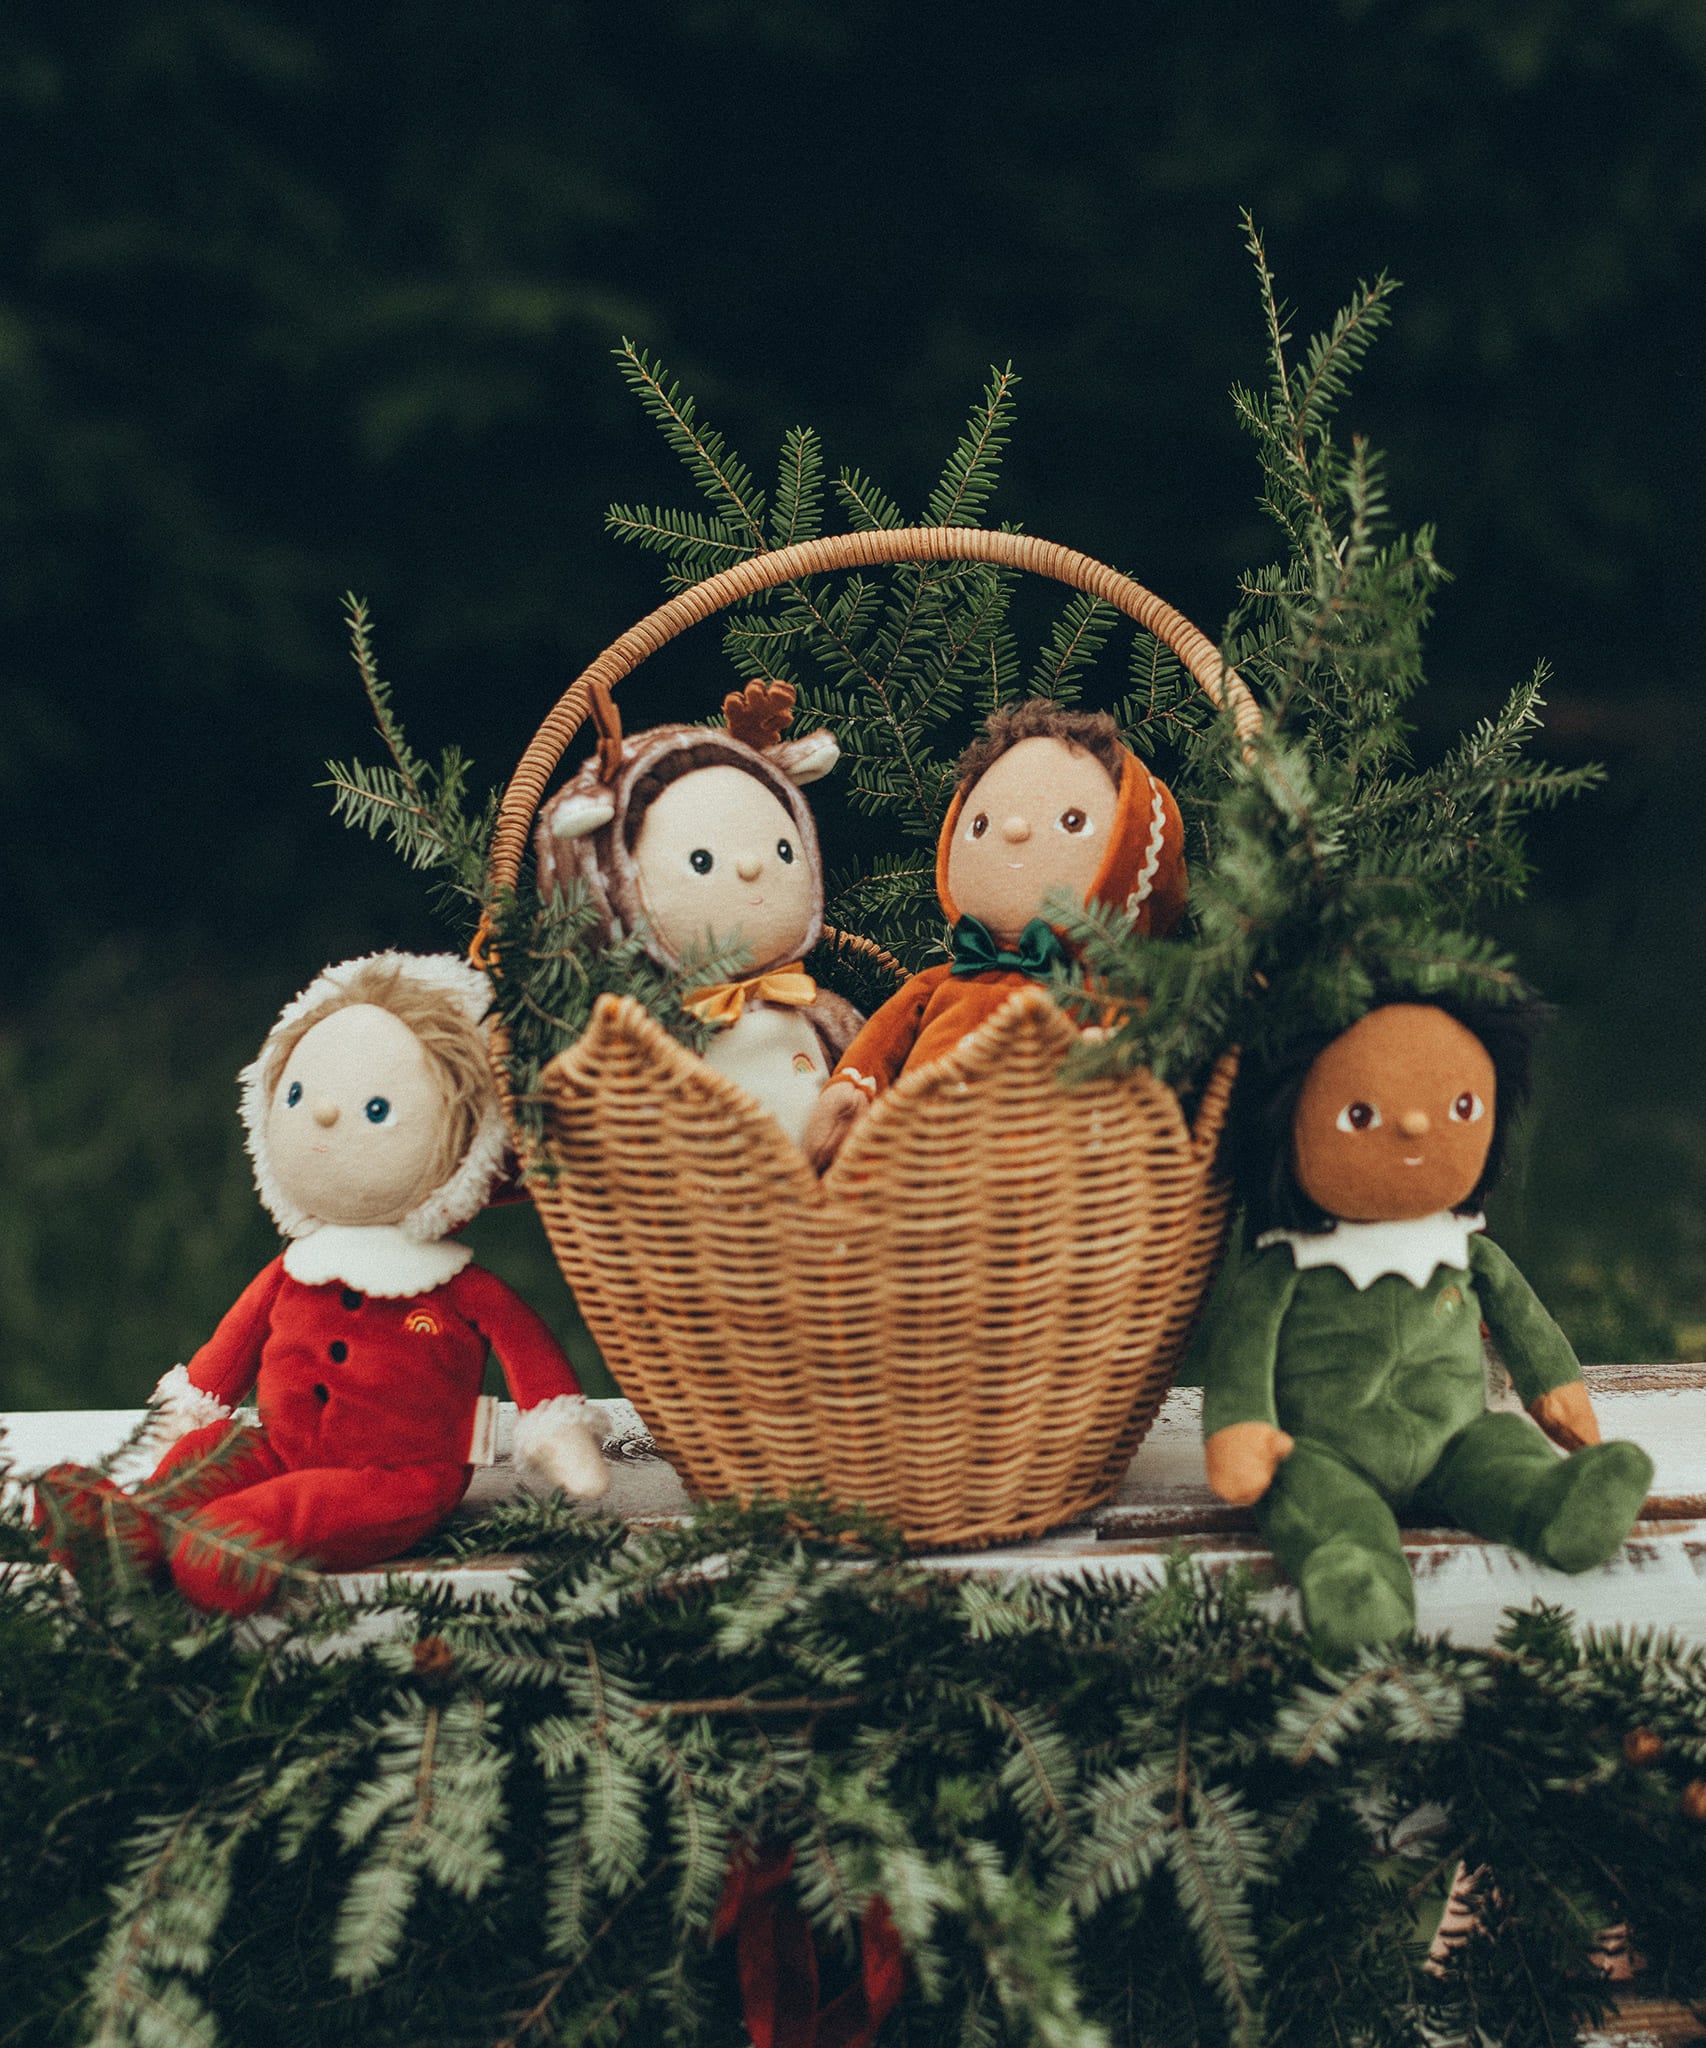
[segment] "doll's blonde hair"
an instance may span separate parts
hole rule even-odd
[[[292,1052],[314,1026],[343,1009],[366,1004],[388,1012],[408,1028],[421,1046],[440,1089],[447,1121],[433,1169],[434,1187],[447,1180],[467,1152],[496,1094],[482,1027],[470,1019],[465,1004],[450,991],[423,985],[397,966],[370,961],[359,966],[339,990],[279,1030],[262,1051],[261,1070],[263,1097],[269,1105]]]

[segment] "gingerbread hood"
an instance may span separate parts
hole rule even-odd
[[[781,737],[792,716],[794,693],[791,684],[751,684],[723,699],[729,729],[672,723],[624,737],[608,697],[593,700],[602,738],[596,751],[542,809],[535,830],[538,887],[547,900],[573,879],[586,885],[607,937],[645,929],[639,871],[634,854],[639,820],[658,790],[682,774],[717,765],[734,765],[755,776],[777,799],[793,823],[799,853],[813,881],[813,907],[807,930],[790,952],[796,958],[810,951],[822,936],[823,873],[815,824],[800,787],[829,773],[839,760],[840,747],[827,729],[786,740]],[[647,933],[646,950],[667,968],[681,965],[667,946]]]
[[[1172,792],[1132,751],[1123,749],[1116,807],[1106,851],[1089,893],[1092,899],[1132,914],[1140,933],[1163,938],[1175,929],[1184,910],[1187,892],[1182,819]],[[937,896],[951,924],[961,916],[947,886],[949,852],[965,798],[975,781],[957,790],[939,834],[936,867]]]
[[[492,988],[486,976],[461,957],[449,954],[423,956],[386,951],[341,962],[324,970],[281,1011],[254,1061],[240,1071],[240,1111],[259,1197],[284,1236],[297,1240],[323,1229],[321,1220],[300,1210],[289,1199],[273,1173],[265,1127],[271,1100],[265,1080],[270,1054],[281,1033],[344,991],[360,969],[394,971],[426,988],[450,996],[474,1026],[480,1024],[492,1006]],[[417,1245],[431,1245],[471,1220],[485,1205],[505,1166],[508,1139],[494,1084],[468,1149],[454,1171],[393,1228]]]

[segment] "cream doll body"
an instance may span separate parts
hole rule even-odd
[[[702,1057],[760,1101],[797,1144],[830,1070],[822,1038],[804,1006],[765,993],[769,968],[772,989],[787,985],[774,971],[799,961],[817,912],[815,878],[798,844],[795,822],[764,783],[734,766],[710,766],[670,784],[647,809],[634,851],[640,897],[650,932],[673,956],[740,950],[758,971],[744,988],[736,1016],[718,1030]]]
[[[622,738],[612,705],[596,703],[604,740],[599,751],[543,809],[536,837],[540,891],[547,896],[573,877],[603,909],[608,932],[634,931],[661,965],[674,969],[706,953],[736,952],[745,960],[738,979],[688,990],[686,1006],[714,1029],[702,1057],[748,1092],[798,1143],[832,1063],[858,1030],[861,1015],[834,992],[819,988],[801,964],[822,935],[822,870],[813,821],[799,787],[831,772],[840,750],[826,730],[784,740],[794,701],[791,685],[754,683],[724,699],[728,729],[668,725]]]

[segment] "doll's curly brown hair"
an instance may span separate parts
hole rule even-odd
[[[999,757],[1024,740],[1039,737],[1056,738],[1090,753],[1103,766],[1118,789],[1127,753],[1114,718],[1108,713],[1066,709],[1045,698],[1034,698],[990,712],[982,735],[966,748],[957,765],[958,788],[964,790],[987,771]]]

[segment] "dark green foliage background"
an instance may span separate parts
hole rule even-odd
[[[329,820],[320,764],[366,748],[366,713],[343,643],[338,594],[364,592],[417,746],[461,742],[496,780],[573,670],[656,598],[653,567],[602,533],[607,502],[688,497],[608,360],[623,332],[657,351],[755,460],[802,420],[909,503],[921,498],[993,360],[1025,375],[998,515],[1126,564],[1212,631],[1233,607],[1237,571],[1274,553],[1226,390],[1261,377],[1263,339],[1236,218],[1249,205],[1306,332],[1381,267],[1407,284],[1344,420],[1383,447],[1398,524],[1437,521],[1439,556],[1456,574],[1432,630],[1421,749],[1436,749],[1549,657],[1552,758],[1609,762],[1609,788],[1540,828],[1541,886],[1506,932],[1565,1015],[1545,1058],[1536,1121],[1497,1228],[1591,1358],[1697,1355],[1706,1340],[1706,937],[1700,810],[1706,203],[1706,13],[1696,0],[1521,0],[1508,7],[1218,0],[1189,10],[691,0],[339,7],[310,0],[20,0],[0,17],[0,814],[10,906],[0,998],[0,1406],[130,1402],[207,1330],[270,1245],[237,1148],[232,1077],[282,1000],[328,959],[378,944],[437,940],[418,880]],[[724,675],[710,635],[655,662],[626,692],[630,722],[709,709]],[[571,1311],[526,1215],[486,1219],[481,1252],[570,1330]],[[825,800],[832,844],[854,828]]]

